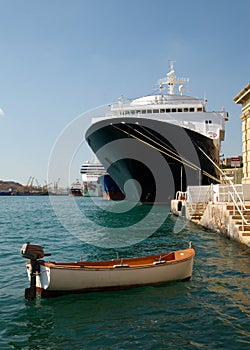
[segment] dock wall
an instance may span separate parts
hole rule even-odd
[[[217,204],[208,204],[206,209],[199,223],[201,225],[204,227],[214,231],[219,231],[223,234],[232,239],[238,241],[242,243],[246,243],[244,239],[240,236],[239,231],[233,220],[232,220],[228,210],[227,209],[227,203],[219,203]]]
[[[224,185],[204,186],[189,186],[183,198],[178,197],[171,201],[171,211],[172,213],[202,226],[207,229],[220,232],[229,238],[244,244],[250,247],[250,184],[246,184],[233,187],[237,190],[237,197],[234,191],[234,203],[232,200],[232,190],[231,186]],[[235,199],[240,200],[238,203]]]

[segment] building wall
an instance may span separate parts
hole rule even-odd
[[[242,145],[243,167],[243,176],[242,183],[250,183],[250,84],[248,84],[244,89],[239,92],[239,93],[234,99],[235,102],[242,105],[242,111],[241,115],[242,125]]]

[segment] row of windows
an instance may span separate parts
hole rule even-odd
[[[182,108],[162,109],[156,109],[138,110],[134,110],[124,111],[124,114],[141,114],[162,113],[168,113],[185,112],[201,112],[205,110],[201,107],[196,108],[192,107],[188,108],[184,107],[186,108]]]

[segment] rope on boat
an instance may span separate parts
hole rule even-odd
[[[113,127],[120,131],[141,142],[158,151],[163,154],[164,154],[182,164],[188,166],[188,167],[201,172],[204,175],[218,182],[222,183],[222,181],[214,176],[208,173],[195,164],[188,160],[183,157],[176,152],[161,144],[156,141],[138,130],[132,128],[130,125],[126,124],[130,128],[157,145],[165,149],[166,151],[163,150],[155,146],[124,130],[115,125],[112,124]],[[206,156],[217,168],[221,170],[203,150],[196,144],[196,145]]]

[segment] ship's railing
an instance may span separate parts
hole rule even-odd
[[[219,131],[222,127],[220,123],[206,124],[203,116],[201,120],[197,115],[196,120],[188,120],[187,118],[190,114],[183,113],[177,112],[179,113],[148,113],[144,114],[140,111],[136,111],[136,113],[126,113],[123,111],[118,111],[114,112],[107,113],[104,117],[98,117],[91,120],[95,122],[102,120],[106,118],[125,117],[145,118],[147,119],[165,121],[169,123],[181,126],[188,129],[193,130],[206,136],[214,139],[218,139],[220,135]]]
[[[150,96],[144,96],[144,101],[142,101],[143,97],[142,97],[138,103],[134,100],[129,100],[125,99],[111,104],[112,108],[116,109],[129,108],[138,108],[142,107],[138,104],[143,102],[144,109],[146,104],[147,106],[151,107],[155,105],[162,105],[164,109],[168,107],[165,105],[174,106],[178,109],[181,105],[184,107],[193,107],[195,108],[200,107],[205,108],[205,104],[203,100],[194,98],[184,98],[183,95],[180,99],[180,95],[177,95],[177,97],[171,96],[171,98],[164,98],[164,94],[163,96],[159,95],[154,95]],[[135,101],[134,103],[133,105],[133,101]]]

